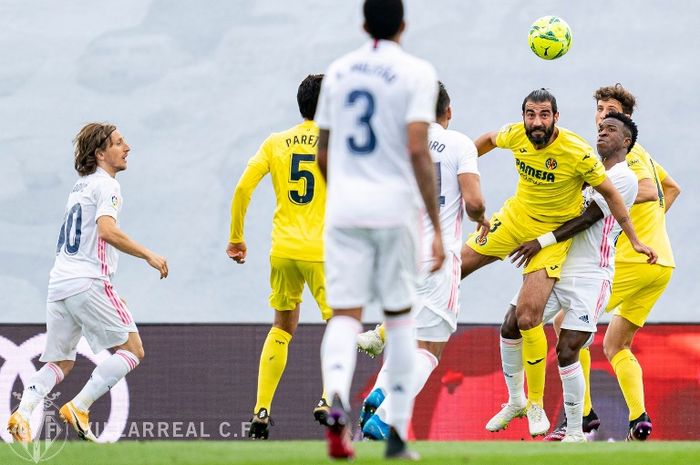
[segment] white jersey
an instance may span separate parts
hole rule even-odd
[[[478,155],[476,147],[470,138],[456,131],[445,129],[436,122],[430,125],[429,136],[429,147],[432,159],[435,165],[438,188],[439,217],[445,248],[459,257],[462,243],[462,222],[464,214],[464,204],[458,179],[458,175],[468,173],[479,175],[477,164]],[[432,262],[432,241],[434,233],[432,224],[427,214],[423,214],[423,258]]]
[[[319,127],[330,131],[326,219],[326,226],[382,228],[402,225],[417,212],[422,204],[407,150],[407,124],[414,122],[434,122],[438,87],[436,72],[431,64],[407,54],[395,41],[372,40],[361,48],[342,57],[331,64],[323,79],[315,120]]]
[[[592,201],[596,202],[604,214],[604,218],[598,221],[589,228],[579,233],[575,236],[562,269],[561,277],[576,277],[599,278],[611,281],[614,274],[614,257],[617,238],[621,232],[621,228],[611,213],[608,205],[601,194],[588,186],[584,193],[584,208],[588,206]],[[622,197],[627,209],[632,206],[637,195],[638,187],[638,180],[624,160],[610,168],[606,173]]]
[[[56,259],[50,274],[48,294],[48,302],[61,300],[89,289],[94,278],[108,281],[117,269],[118,255],[114,248],[98,237],[96,220],[102,216],[110,216],[117,220],[123,204],[119,183],[100,167],[95,173],[79,178],[69,194],[63,223],[60,230],[56,250]]]

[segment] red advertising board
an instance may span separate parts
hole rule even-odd
[[[254,404],[259,353],[269,327],[265,325],[145,325],[140,328],[147,356],[139,367],[93,406],[90,417],[102,441],[137,439],[244,439]],[[412,436],[418,439],[449,440],[529,439],[526,420],[516,420],[506,431],[493,434],[484,429],[485,424],[507,398],[500,365],[498,326],[461,325],[448,346],[439,365],[416,401],[412,424]],[[647,410],[654,422],[653,439],[700,439],[700,431],[696,420],[700,413],[700,325],[649,325],[636,336],[634,351],[643,367]],[[313,420],[312,411],[321,393],[319,348],[324,329],[323,325],[301,325],[291,344],[287,369],[278,389],[271,411],[275,424],[271,431],[271,439],[320,439],[324,433]],[[39,325],[0,325],[0,422],[17,404],[25,380],[39,367],[38,357],[43,346],[44,328]],[[602,335],[606,328],[602,325],[592,349],[592,394],[594,408],[603,422],[597,439],[622,439],[626,436],[627,410],[614,374],[602,351]],[[86,344],[82,343],[75,369],[50,395],[51,403],[57,406],[71,399],[84,384],[94,367],[106,354],[91,354]],[[545,407],[552,424],[558,423],[563,417],[561,386],[556,363],[553,332],[548,328],[549,347]],[[368,394],[382,362],[359,355],[352,393],[353,413],[357,414],[363,395]],[[2,438],[8,439],[3,427]]]

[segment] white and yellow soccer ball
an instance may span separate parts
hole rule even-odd
[[[548,60],[553,60],[559,58],[568,52],[572,43],[572,35],[570,27],[565,21],[558,17],[554,16],[545,16],[536,20],[530,28],[528,40],[530,48],[538,57]]]

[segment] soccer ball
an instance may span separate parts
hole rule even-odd
[[[563,20],[555,16],[545,16],[536,20],[530,28],[528,41],[531,49],[538,57],[548,60],[556,59],[567,53],[571,46],[572,42],[572,34],[569,25]]]

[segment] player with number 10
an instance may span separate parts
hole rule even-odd
[[[64,221],[59,230],[55,263],[50,274],[47,304],[47,328],[46,347],[39,361],[47,362],[25,385],[20,405],[9,419],[8,428],[14,439],[24,443],[31,442],[32,438],[29,422],[32,412],[49,392],[68,375],[75,363],[77,345],[82,334],[95,354],[111,348],[115,353],[99,364],[82,390],[59,410],[60,416],[73,427],[81,439],[95,441],[95,437],[89,427],[89,409],[92,404],[139,364],[144,356],[142,342],[130,311],[114,289],[110,281],[117,269],[118,257],[117,250],[145,260],[159,272],[161,279],[168,276],[167,260],[129,238],[117,225],[122,206],[121,188],[115,177],[117,173],[126,169],[130,147],[118,129],[112,124],[90,123],[82,127],[75,140],[75,168],[80,176],[69,193]]]

